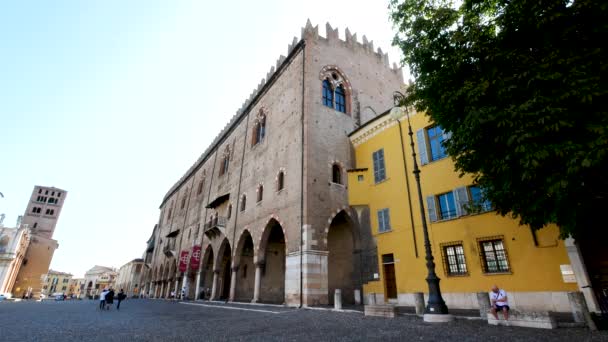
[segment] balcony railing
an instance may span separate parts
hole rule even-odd
[[[225,228],[226,226],[227,219],[224,217],[218,216],[209,221],[210,222],[205,223],[204,227],[204,231],[207,231],[216,228]]]

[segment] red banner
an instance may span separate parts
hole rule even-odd
[[[192,249],[192,254],[190,260],[190,266],[191,270],[197,270],[199,266],[201,258],[201,246],[199,245],[195,245]]]
[[[179,271],[182,272],[182,273],[187,271],[188,261],[188,257],[189,253],[187,250],[183,250],[180,254],[179,265]]]

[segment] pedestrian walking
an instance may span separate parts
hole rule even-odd
[[[121,309],[120,308],[120,305],[122,301],[123,300],[127,297],[126,296],[123,291],[123,289],[120,289],[120,290],[116,297],[117,299],[117,310]]]
[[[108,289],[104,289],[101,293],[99,297],[100,302],[99,306],[100,310],[104,310],[105,308],[106,303],[105,299],[108,292]]]
[[[111,306],[113,303],[114,298],[115,294],[113,289],[111,288],[110,288],[105,297],[106,307],[107,310],[110,310]]]

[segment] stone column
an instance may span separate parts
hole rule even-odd
[[[231,302],[235,300],[236,290],[237,275],[239,267],[239,265],[238,265],[231,267],[231,281],[230,286],[229,301],[231,301]]]
[[[220,270],[219,269],[215,269],[214,271],[213,269],[213,275],[212,290],[210,298],[210,301],[216,300],[217,294],[217,289],[219,277]]]
[[[253,296],[252,303],[255,303],[259,302],[260,298],[261,278],[262,269],[263,265],[263,262],[256,262],[255,265],[255,271],[254,290],[254,294]]]
[[[479,307],[480,316],[483,320],[487,320],[487,314],[489,313],[491,306],[489,296],[490,295],[486,292],[478,292],[476,294]]]
[[[180,297],[181,292],[179,286],[179,279],[177,275],[176,274],[175,285],[175,295],[174,299],[176,299]]]
[[[189,285],[190,287],[189,279],[188,275],[185,273],[183,277],[182,284],[182,286],[180,290],[180,296],[181,294],[181,289],[183,289],[184,290],[184,298],[180,298],[183,300],[187,299],[185,297],[188,297],[189,293]]]
[[[424,295],[422,292],[415,292],[414,295],[415,310],[417,315],[421,316],[424,315],[425,310]]]
[[[572,238],[568,238],[564,241],[570,262],[570,263],[576,278],[577,284],[584,296],[589,310],[593,312],[600,312],[598,303],[594,293],[590,286],[591,284],[579,247]]]
[[[588,325],[589,329],[593,331],[598,330],[590,314],[583,294],[577,291],[578,292],[568,292],[568,298],[572,309],[573,317],[575,322],[584,322]]]
[[[334,310],[342,310],[342,304],[341,289],[335,289],[334,298]]]
[[[196,274],[196,282],[195,295],[194,300],[198,300],[199,299],[200,291],[200,280],[201,272],[199,269]]]
[[[161,282],[161,288],[160,286],[159,296],[158,294],[157,298],[163,298],[164,296],[164,282],[165,281]]]

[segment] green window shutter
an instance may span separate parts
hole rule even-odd
[[[427,148],[424,129],[421,129],[416,132],[416,134],[418,145],[420,161],[421,165],[424,165],[429,163]]]
[[[430,221],[433,222],[437,221],[436,207],[435,202],[435,196],[428,196],[427,199],[427,207],[429,218]]]
[[[466,211],[466,206],[469,202],[467,188],[465,187],[461,187],[457,188],[453,191],[456,204],[456,208],[457,216],[459,217],[468,214],[467,209]]]

